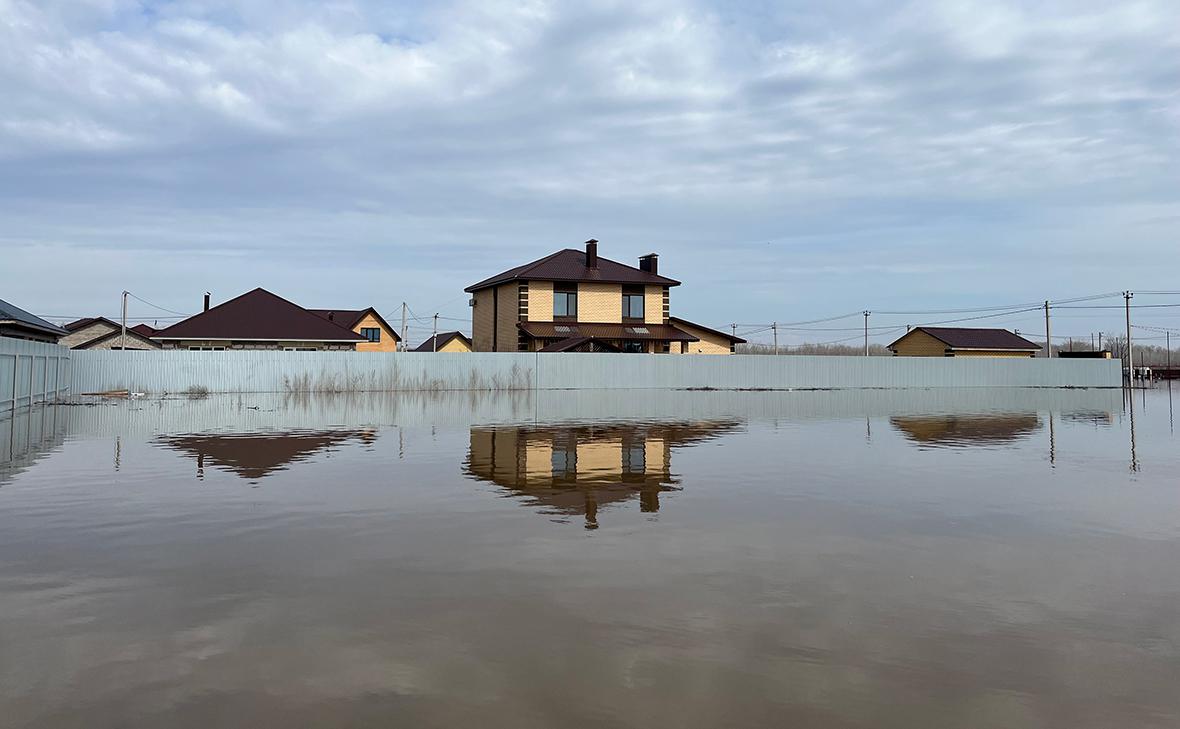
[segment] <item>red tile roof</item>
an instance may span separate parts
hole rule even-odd
[[[518,327],[534,338],[553,339],[564,339],[582,337],[598,339],[629,340],[689,341],[700,341],[696,338],[671,325],[661,324],[639,324],[591,323],[535,322],[527,321],[518,323]]]
[[[598,268],[587,268],[586,263],[586,252],[573,249],[565,249],[540,259],[504,272],[468,287],[464,290],[469,293],[515,280],[567,281],[678,286],[681,282],[598,256]]]
[[[367,341],[361,335],[313,313],[287,300],[261,288],[255,289],[159,331],[153,335],[153,339],[187,339],[210,340],[351,342]]]
[[[1039,351],[1041,346],[1004,329],[994,328],[971,328],[918,326],[889,345],[889,349],[914,331],[921,331],[943,342],[951,349],[998,350],[1021,351]]]

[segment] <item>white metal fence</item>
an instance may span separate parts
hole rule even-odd
[[[49,344],[5,337],[0,337],[0,414],[5,413],[40,402],[56,399],[68,393],[71,380],[71,353],[69,349],[55,344]]]
[[[74,350],[72,388],[74,394],[124,389],[152,394],[198,392],[292,392],[465,391],[683,389],[708,390],[1006,387],[1093,388],[1122,386],[1120,364],[1113,360],[784,356],[732,356],[498,353],[401,353],[226,351],[221,352]]]

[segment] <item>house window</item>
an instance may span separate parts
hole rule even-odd
[[[624,341],[622,344],[622,351],[625,353],[645,353],[646,349],[645,342],[641,341]]]
[[[222,346],[194,346],[188,346],[189,351],[224,351],[226,347]]]
[[[307,347],[291,346],[283,347],[284,351],[318,351],[317,347]]]
[[[643,320],[645,316],[644,304],[645,298],[642,287],[624,287],[623,291],[622,312],[623,319],[630,319]]]
[[[553,316],[556,318],[576,318],[577,314],[577,288],[576,284],[555,284],[554,289],[554,303]]]
[[[554,442],[551,456],[552,474],[556,480],[572,480],[576,478],[577,468],[577,462],[576,443],[570,442]]]
[[[381,341],[381,329],[377,327],[362,327],[360,330],[360,334],[370,342],[377,343]]]

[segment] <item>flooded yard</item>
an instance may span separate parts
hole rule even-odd
[[[1063,727],[1180,727],[1180,452],[1168,389],[1124,395],[1117,390],[989,390],[798,392],[570,392],[302,397],[255,395],[51,406],[0,421],[0,716],[5,727],[767,727],[898,728]]]

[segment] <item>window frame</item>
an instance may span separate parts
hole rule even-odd
[[[626,322],[638,322],[645,321],[646,309],[646,292],[643,286],[624,286],[622,289],[622,319]],[[638,298],[639,308],[639,315],[634,315],[630,309],[631,300]]]
[[[362,337],[363,335],[369,343],[381,343],[381,327],[361,327],[359,333]]]
[[[578,288],[576,283],[570,284],[555,283],[553,297],[553,321],[576,321],[578,314]],[[565,313],[559,313],[559,302],[564,303]]]

